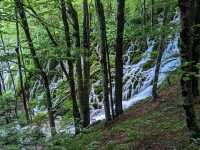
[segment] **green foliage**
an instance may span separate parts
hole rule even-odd
[[[50,84],[53,80],[55,76],[57,81],[57,79],[64,78],[60,68],[49,69],[47,63],[54,60],[57,64],[61,60],[72,60],[73,64],[78,57],[84,54],[83,48],[66,48],[64,37],[64,33],[60,11],[60,7],[58,1],[52,0],[30,0],[30,3],[24,0],[24,7],[30,5],[35,9],[45,25],[49,28],[49,30],[58,44],[57,48],[52,44],[44,27],[33,15],[26,7],[26,12],[31,34],[36,52],[45,72],[47,72]],[[144,26],[143,7],[142,1],[138,0],[126,0],[126,8],[125,13],[126,17],[124,37],[124,49],[129,46],[130,40],[138,44],[137,51],[133,53],[132,59],[132,63],[137,63],[141,58],[143,52],[146,48],[146,38],[149,37],[155,39],[159,39],[161,29],[162,25],[157,21],[158,17],[162,16],[162,12],[164,5],[169,5],[171,10],[168,18],[173,18],[177,4],[176,0],[171,0],[167,3],[159,0],[155,0],[155,24],[152,28],[150,19],[151,13],[151,3],[147,0],[146,17],[148,17]],[[40,132],[39,128],[29,128],[26,132],[21,135],[18,131],[10,131],[7,136],[1,138],[0,145],[10,145],[5,149],[19,149],[19,139],[26,141],[32,141],[27,144],[46,144],[44,149],[73,149],[71,150],[87,149],[91,150],[98,149],[102,146],[101,140],[105,137],[101,125],[100,129],[97,127],[88,130],[72,138],[65,134],[57,134],[55,138],[50,141],[43,141],[44,135]],[[114,134],[119,132],[127,136],[127,142],[131,142],[137,140],[142,139],[148,131],[139,129],[146,129],[160,131],[172,131],[176,132],[186,127],[182,120],[175,118],[166,118],[164,113],[170,111],[175,112],[174,107],[170,108],[168,107],[160,112],[153,112],[138,118],[131,118],[128,120],[111,127],[106,133]],[[46,109],[45,92],[43,87],[38,85],[42,83],[38,71],[34,65],[22,27],[20,27],[20,38],[24,62],[23,71],[24,81],[25,79],[25,70],[29,89],[32,93],[30,100],[28,105],[31,112],[36,106],[42,110]],[[6,44],[6,49],[12,54],[4,54],[0,56],[1,63],[5,63],[11,61],[16,62],[16,56],[14,51],[16,40],[16,33],[14,7],[14,2],[11,0],[2,0],[0,3],[0,32],[3,36]],[[64,128],[67,123],[73,122],[72,107],[72,101],[70,97],[68,80],[64,79],[57,86],[56,90],[52,90],[52,102],[62,102],[56,108],[56,115],[63,117],[60,126]],[[98,24],[93,0],[89,0],[91,19],[91,36],[90,40],[91,44],[90,48],[91,52],[90,62],[91,66],[91,84],[102,79],[101,74],[99,59],[94,51],[96,46],[99,42],[98,29]],[[109,47],[111,70],[113,75],[115,65],[116,25],[116,1],[112,1],[112,8],[110,11],[108,0],[102,0],[104,5],[106,21],[108,46]],[[0,106],[1,110],[5,111],[13,106],[18,97],[14,97],[14,94],[9,92],[0,96]],[[81,40],[82,38],[82,23],[83,17],[82,0],[72,0],[73,5],[77,11],[80,25]],[[39,126],[47,122],[47,113],[41,112],[33,116],[33,124]],[[109,140],[105,149],[128,149],[130,144],[121,144],[117,145],[114,140]],[[151,56],[151,60],[144,65],[144,70],[151,68],[155,63],[158,53],[155,49]],[[20,94],[20,85],[18,77],[18,65],[12,65],[13,73],[16,78],[17,93]],[[167,32],[164,34],[169,35],[178,31],[179,27],[169,24],[164,27]],[[22,109],[18,113],[18,123],[23,126],[27,123]],[[93,87],[101,100],[102,85]],[[69,20],[70,34],[72,38],[72,26]],[[71,57],[68,57],[67,51],[71,52]],[[97,107],[97,103],[92,103],[93,107]],[[72,46],[75,40],[71,38]],[[159,123],[156,119],[161,118]],[[11,80],[9,79],[9,85],[11,85]],[[136,80],[134,87],[138,84]],[[18,105],[21,107],[21,100]],[[37,85],[36,89],[32,90]]]
[[[138,63],[141,59],[142,55],[142,51],[137,50],[139,51],[134,51],[131,57],[131,60],[133,64],[134,64]]]
[[[12,93],[11,91],[6,92],[8,93],[3,93],[2,97],[1,95],[0,98],[0,106],[2,111],[3,107],[5,109],[11,107],[11,105],[15,105],[14,104],[16,100],[16,99]]]
[[[43,123],[47,121],[47,113],[45,112],[38,112],[34,117],[32,120],[32,122],[38,124],[39,126],[42,122]]]
[[[19,125],[24,126],[28,125],[27,124],[27,122],[25,114],[23,111],[18,111],[18,116],[17,120],[19,124]]]
[[[144,71],[149,69],[152,68],[155,63],[155,60],[152,60],[152,59],[148,61],[144,64],[143,69]]]
[[[64,108],[62,109],[66,110],[66,113],[64,115],[64,119],[63,120],[65,124],[71,122],[73,117],[73,114],[72,107],[73,109],[72,104],[72,100],[70,99],[66,99],[68,100],[65,100],[64,104]]]
[[[37,105],[37,100],[36,99],[32,99],[29,103],[29,106],[31,110],[35,108]]]
[[[89,144],[87,149],[90,150],[97,150],[100,146],[100,142],[96,141],[94,141]]]

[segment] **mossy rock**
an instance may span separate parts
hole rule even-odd
[[[151,58],[152,60],[156,60],[158,55],[158,51],[155,49],[154,49],[151,54]]]
[[[98,96],[103,90],[103,87],[100,85],[93,87],[95,88],[95,92]]]
[[[131,58],[131,62],[134,64],[138,63],[141,59],[142,55],[143,52],[138,50],[134,52],[133,51]]]
[[[155,60],[151,60],[153,59],[149,60],[145,65],[144,63],[143,70],[144,71],[145,71],[151,68],[152,68],[155,63]]]

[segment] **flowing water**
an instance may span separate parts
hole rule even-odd
[[[155,68],[156,66],[154,65],[150,68],[146,70],[145,71],[144,66],[150,59],[151,61],[151,55],[153,51],[154,45],[155,47],[155,42],[151,40],[148,40],[147,45],[148,43],[148,47],[147,50],[143,53],[141,58],[139,62],[137,64],[133,64],[131,61],[131,57],[134,52],[134,45],[131,45],[124,56],[125,61],[124,65],[123,90],[123,109],[127,109],[134,105],[135,103],[148,97],[152,96],[152,91]],[[180,66],[179,48],[178,45],[179,36],[177,33],[174,38],[168,41],[167,42],[162,59],[161,64],[161,66],[159,76],[159,85],[164,81],[169,74],[169,73],[173,71],[178,67]],[[91,112],[91,123],[96,122],[96,121],[105,119],[105,116],[103,107],[103,103],[100,103],[101,107],[101,109],[92,109]],[[98,98],[98,97],[95,93],[94,89],[92,89],[91,95],[94,102],[94,100],[98,102],[100,100],[94,98]]]
[[[151,60],[151,56],[156,45],[156,41],[148,39],[147,42],[148,47],[142,55],[140,59],[136,64],[132,63],[131,58],[132,60],[132,55],[136,50],[135,45],[131,44],[124,55],[124,66],[123,89],[123,109],[127,109],[131,107],[139,101],[152,96],[152,85],[154,76],[155,68],[155,63],[149,68],[145,70],[144,65],[146,64]],[[165,50],[164,48],[164,53],[162,58],[160,71],[159,76],[159,85],[165,80],[170,73],[179,67],[181,63],[180,60],[180,51],[178,45],[179,38],[179,34],[175,34],[173,38],[167,40]],[[96,87],[101,85],[101,81],[96,81],[98,82],[93,83],[91,87],[90,99],[91,107],[91,124],[100,120],[105,119],[105,115],[104,110],[101,93],[97,93]],[[61,117],[56,120],[56,128],[58,132],[66,132],[70,134],[73,134],[75,130],[73,124],[67,125],[64,127],[60,126]],[[32,97],[36,91],[43,86],[37,81],[34,85],[30,93]],[[57,88],[59,83],[62,82],[62,78],[51,83],[51,91]],[[41,129],[43,133],[50,137],[50,131],[47,123]],[[171,23],[178,24],[179,20],[179,15],[176,15]],[[5,73],[4,75],[6,83],[8,81],[9,73]],[[36,98],[38,99],[43,100],[43,96],[42,94]],[[36,107],[35,112],[41,111]],[[17,127],[18,130],[22,130],[22,128]],[[114,93],[114,88],[112,89],[113,93]],[[95,104],[95,108],[94,105],[92,105]]]

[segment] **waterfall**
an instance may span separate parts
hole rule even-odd
[[[123,93],[123,109],[127,109],[134,105],[137,102],[144,99],[149,97],[152,96],[152,91],[155,68],[155,64],[150,68],[146,70],[143,68],[146,63],[151,59],[151,55],[153,51],[153,49],[155,45],[155,41],[151,40],[147,40],[148,47],[146,51],[143,53],[141,58],[139,62],[135,64],[132,64],[131,59],[131,55],[134,51],[134,45],[131,45],[128,49],[124,57],[125,62],[124,62]],[[159,76],[159,85],[164,81],[169,74],[171,72],[178,68],[181,64],[179,55],[180,51],[178,46],[179,34],[176,34],[174,38],[168,41],[167,42],[162,59],[161,64],[161,66]],[[92,109],[91,112],[91,123],[96,122],[96,121],[105,119],[104,109],[103,108],[103,103],[101,109]],[[97,94],[96,96],[93,88],[92,93],[92,98],[97,97]]]
[[[123,74],[124,74],[123,79],[123,100],[122,102],[124,110],[129,108],[139,101],[147,98],[152,96],[152,91],[155,68],[155,62],[149,69],[144,69],[144,65],[148,63],[151,59],[151,56],[156,44],[155,40],[147,39],[147,48],[143,54],[141,55],[140,59],[137,63],[133,63],[131,60],[132,55],[136,50],[134,43],[130,45],[123,57],[124,57]],[[180,51],[178,45],[180,35],[178,33],[166,42],[166,45],[161,62],[161,66],[159,76],[159,80],[158,85],[161,85],[166,78],[169,74],[171,72],[178,68],[181,64],[180,59]],[[104,105],[102,99],[102,93],[97,92],[95,87],[101,86],[101,80],[99,80],[94,83],[93,82],[91,86],[90,99],[90,114],[91,124],[101,120],[105,119]],[[75,130],[74,128],[74,124],[69,124],[62,128],[60,125],[62,118],[56,118],[56,130],[59,132],[66,132],[70,134],[74,134]],[[50,84],[50,89],[53,94],[56,90],[63,81],[62,77],[59,81],[55,76]],[[35,97],[35,92],[42,88],[40,81],[36,81],[32,88],[30,92],[30,97]],[[42,126],[41,129],[45,135],[50,136],[50,132],[48,123]],[[177,25],[180,21],[180,16],[177,11],[177,13],[171,23]],[[10,81],[8,72],[4,72],[3,76],[5,80],[7,86],[10,86],[9,81]],[[57,103],[59,104],[62,99],[67,99],[60,97],[53,99],[54,102],[54,107]],[[44,97],[42,92],[41,94],[36,96],[37,102],[41,101]],[[34,109],[34,113],[41,112],[41,111],[46,112],[46,110],[41,110],[37,105]],[[15,64],[10,63],[12,67]],[[114,85],[112,90],[114,94]],[[20,130],[24,128],[16,128]],[[0,129],[0,134],[6,134],[2,133]],[[6,65],[5,63],[1,65]]]
[[[147,39],[147,49],[142,55],[139,61],[135,64],[134,65],[131,61],[132,52],[133,54],[135,51],[135,46],[137,45],[131,44],[130,46],[127,50],[124,56],[124,60],[125,60],[123,68],[124,69],[123,74],[124,72],[123,81],[123,102],[122,100],[123,108],[124,110],[129,108],[139,101],[147,98],[152,96],[152,92],[153,84],[152,86],[156,66],[154,65],[148,69],[144,69],[144,65],[151,59],[151,55],[156,44],[157,43],[153,40]],[[179,38],[180,37],[179,33],[176,33],[172,38],[166,41],[166,45],[161,62],[160,72],[159,75],[158,86],[162,84],[162,83],[166,78],[169,74],[171,72],[175,70],[181,65],[180,56],[180,50],[178,46]],[[101,103],[102,107],[101,109],[92,109],[91,112],[91,123],[93,123],[99,120],[101,120],[105,119],[105,114],[103,106]],[[180,15],[178,10],[177,10],[173,19],[170,23],[176,26],[180,24]],[[95,95],[94,88],[93,91],[92,95]],[[113,87],[113,91],[114,93],[114,89]],[[94,96],[92,97],[96,97],[98,96]]]

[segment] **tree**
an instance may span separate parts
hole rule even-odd
[[[152,90],[153,99],[156,100],[158,95],[157,94],[158,83],[160,70],[161,62],[164,51],[165,45],[165,35],[166,37],[165,33],[166,34],[165,30],[164,30],[167,23],[168,5],[167,7],[166,5],[164,12],[163,24],[161,28],[160,45],[159,43],[158,51],[158,55],[156,65],[154,76],[153,85],[153,92]]]
[[[125,4],[125,0],[118,0],[117,3],[117,29],[116,46],[116,50],[115,48],[116,54],[115,65],[116,69],[115,80],[115,96],[116,110],[116,114],[117,116],[121,114],[123,112],[122,105],[122,92],[123,82],[122,84],[123,76],[123,43],[124,25],[125,21],[124,14]]]
[[[16,99],[15,98],[15,102],[16,100],[15,111],[17,117],[17,94],[15,81],[13,76],[13,72],[12,72],[10,63],[7,61],[6,62],[6,63],[8,70],[12,83],[13,88]],[[1,39],[2,47],[5,54],[6,54],[6,48],[2,34],[0,35]],[[1,77],[3,88],[4,86],[4,92],[6,89],[5,87],[4,84],[5,86],[3,76]]]
[[[27,19],[24,8],[22,0],[15,0],[16,7],[18,12],[21,19],[22,27],[24,31],[28,44],[32,58],[36,68],[37,68],[39,73],[42,78],[44,87],[45,88],[46,98],[46,106],[48,111],[48,115],[50,127],[52,136],[54,136],[56,133],[55,127],[54,114],[52,108],[51,95],[49,85],[49,80],[47,75],[43,69],[42,65],[41,65],[37,56],[36,53],[32,40],[29,29],[29,27]]]
[[[153,28],[154,22],[154,16],[155,18],[154,13],[154,0],[151,0],[151,25]]]
[[[84,92],[84,108],[83,115],[84,113],[83,120],[83,126],[88,126],[90,122],[90,115],[89,100],[89,96],[90,92],[89,88],[90,84],[90,17],[89,13],[88,2],[87,0],[83,0],[83,46],[84,50],[83,65],[83,78]]]
[[[68,48],[67,50],[67,56],[69,57],[68,61],[69,73],[69,79],[70,85],[71,95],[73,102],[73,113],[75,125],[76,131],[74,132],[79,133],[79,129],[78,127],[80,120],[80,115],[77,102],[76,98],[76,94],[74,78],[74,68],[73,63],[71,59],[71,54],[69,50]],[[71,45],[69,33],[69,26],[68,24],[66,12],[67,12],[66,9],[65,1],[64,0],[60,0],[61,10],[63,23],[64,27],[65,37],[66,47],[69,48],[71,48]]]
[[[19,31],[18,18],[17,9],[15,13],[16,17],[16,46],[15,50],[16,52],[18,63],[18,67],[19,73],[20,83],[21,89],[20,91],[22,95],[22,97],[24,109],[26,116],[27,123],[30,123],[30,119],[28,107],[26,94],[25,91],[23,77],[22,66],[20,54],[20,50],[18,49],[20,49],[19,42],[20,42]]]
[[[83,57],[81,53],[80,52],[77,56],[76,65],[77,79],[78,91],[80,107],[80,111],[82,122],[83,127],[85,127],[89,125],[90,123],[90,118],[89,99],[89,72],[88,74],[89,69],[88,65],[89,61],[89,59],[85,52],[89,51],[86,49],[84,49],[84,53]],[[70,15],[71,22],[73,29],[73,34],[75,46],[75,48],[80,49],[81,46],[80,41],[80,35],[79,24],[78,15],[71,2],[72,1],[68,1],[67,4],[67,10],[69,17]],[[83,29],[85,25],[86,24],[83,24]],[[83,38],[85,38],[85,35],[83,35]],[[83,42],[85,42],[84,40],[86,39],[83,39]],[[86,86],[85,83],[86,81],[87,81]],[[88,39],[85,40],[89,40],[90,39]],[[86,46],[88,47],[90,45]],[[80,60],[82,59],[83,61]],[[89,34],[88,32],[87,34]],[[89,38],[88,36],[87,38]],[[89,43],[85,43],[87,44]],[[87,68],[87,72],[86,70]],[[86,78],[87,78],[86,80],[85,79]],[[85,76],[86,74],[86,77]]]
[[[70,50],[68,50],[67,54],[69,58],[68,63],[69,68],[69,72],[67,72],[65,65],[65,64],[61,59],[59,62],[62,70],[66,77],[69,81],[70,89],[70,94],[72,99],[73,109],[73,115],[76,128],[76,133],[80,132],[79,131],[78,126],[80,118],[80,115],[77,102],[76,93],[74,77],[74,70],[73,63],[70,59],[71,55],[69,51]],[[43,26],[47,33],[49,38],[54,46],[55,47],[57,48],[59,45],[54,38],[47,25],[40,17],[30,4],[29,2],[28,10],[29,9],[30,9],[34,16],[41,24]],[[68,23],[63,24],[66,31],[65,32],[65,37],[67,36],[66,40],[66,45],[69,49],[71,47],[71,44],[69,35],[69,31]],[[55,61],[51,62],[53,63],[53,66],[49,69],[51,70],[55,68],[56,64],[58,64],[58,61],[53,60]],[[66,18],[63,20],[67,22],[67,17],[65,13],[63,17]],[[64,10],[65,12],[67,11],[65,10]]]
[[[181,53],[182,65],[182,69],[183,73],[181,79],[182,95],[184,99],[184,107],[185,111],[186,119],[187,126],[190,132],[192,137],[198,135],[199,131],[200,131],[197,125],[193,102],[194,102],[194,98],[192,90],[192,79],[191,72],[193,71],[192,62],[191,64],[192,52],[192,35],[191,31],[192,23],[192,4],[191,2],[193,1],[183,0],[179,0],[179,5],[181,13],[181,28],[182,26],[181,35]]]
[[[102,4],[100,0],[95,0],[95,6],[98,19],[99,25],[100,44],[100,61],[102,70],[103,90],[103,97],[106,120],[108,121],[111,120],[110,107],[109,99],[109,95],[108,82],[109,84],[108,75],[107,56],[107,54],[106,53],[108,48],[107,46],[107,42],[106,27],[105,20],[104,9]]]
[[[3,93],[3,89],[2,80],[0,80],[0,95],[1,97]],[[1,77],[1,72],[0,75]]]
[[[195,97],[199,96],[199,80],[198,82],[199,78],[196,76],[200,73],[199,72],[198,66],[199,58],[200,53],[199,55],[200,41],[200,26],[199,28],[200,20],[199,12],[200,8],[200,2],[197,0],[193,0],[193,10],[192,8],[193,14],[193,19],[194,19],[192,28],[193,44],[192,50],[193,52],[192,56],[193,64],[193,69],[194,75],[192,77],[192,86],[193,96]]]

